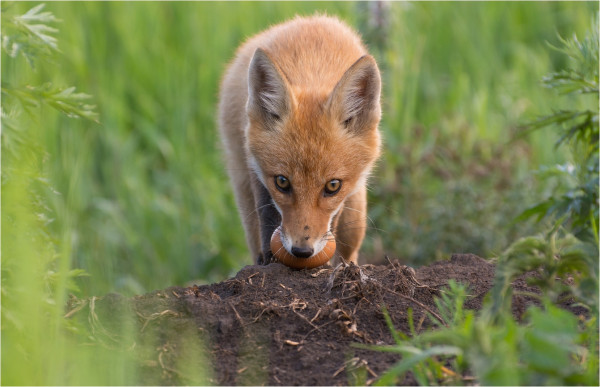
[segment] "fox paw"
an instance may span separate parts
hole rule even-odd
[[[266,252],[268,253],[263,253],[258,256],[257,261],[258,265],[267,265],[271,263],[276,262],[276,258],[273,255],[271,251]]]

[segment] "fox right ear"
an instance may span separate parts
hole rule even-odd
[[[263,49],[257,48],[249,66],[248,81],[248,96],[247,111],[250,115],[254,115],[261,118],[267,123],[272,123],[277,122],[284,118],[291,110],[291,97],[286,79]]]
[[[378,124],[381,115],[380,100],[381,83],[379,70],[373,57],[369,55],[364,55],[359,59],[347,70],[333,90],[328,101],[328,107],[336,119],[352,132],[356,133],[360,133],[366,129],[373,127],[373,123]]]

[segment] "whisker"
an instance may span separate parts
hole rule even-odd
[[[256,208],[247,215],[244,220],[246,220],[252,215],[258,212],[259,210],[269,206],[274,206],[274,204],[273,203],[269,203],[262,206]]]
[[[356,223],[360,222],[362,220],[356,220],[352,221],[346,222],[342,224],[338,224],[336,228],[340,226],[340,225],[343,226]]]
[[[383,229],[376,228],[371,226],[362,226],[360,227],[349,227],[337,228],[336,231],[341,231],[356,230],[360,229],[373,230],[377,232],[380,232],[387,233],[387,231]]]
[[[344,227],[346,226],[360,222],[360,220],[356,220],[354,221],[350,221],[343,224],[338,224],[336,227],[335,231],[340,231],[356,229],[360,229],[362,228],[385,232],[385,230],[377,228],[377,227],[369,225],[366,225],[362,227],[358,227],[352,228]]]
[[[339,246],[339,244],[349,247],[351,247],[351,245],[347,243],[343,242],[340,240],[336,240],[336,244],[338,244]]]
[[[344,244],[350,247],[347,243],[341,241],[341,240],[335,238],[335,237],[331,237],[333,238],[327,239],[327,241],[334,240],[339,244],[339,243]],[[367,234],[367,235],[364,236],[365,239],[374,240],[375,240],[375,237]]]
[[[350,210],[355,211],[364,215],[366,219],[374,225],[376,223],[371,219],[373,218],[369,217],[366,211],[362,211],[351,207],[345,206],[342,208]]]
[[[274,256],[279,253],[282,249],[284,249],[283,243],[282,245],[276,252],[272,252]]]
[[[365,212],[351,207],[345,206],[342,208],[346,209],[361,213]]]

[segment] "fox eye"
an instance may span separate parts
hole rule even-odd
[[[284,193],[288,193],[289,192],[291,188],[291,184],[290,182],[285,176],[281,175],[277,175],[276,177],[275,175],[275,184],[278,190]]]
[[[334,195],[340,190],[342,183],[339,179],[333,179],[326,183],[324,190],[325,196],[332,196]]]

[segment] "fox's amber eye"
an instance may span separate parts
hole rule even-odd
[[[326,196],[330,196],[334,195],[340,190],[342,183],[341,181],[337,179],[333,179],[326,183],[324,191]]]
[[[284,176],[280,175],[276,175],[278,176],[275,176],[275,183],[278,190],[285,193],[289,192],[291,188],[291,184],[289,180]]]

